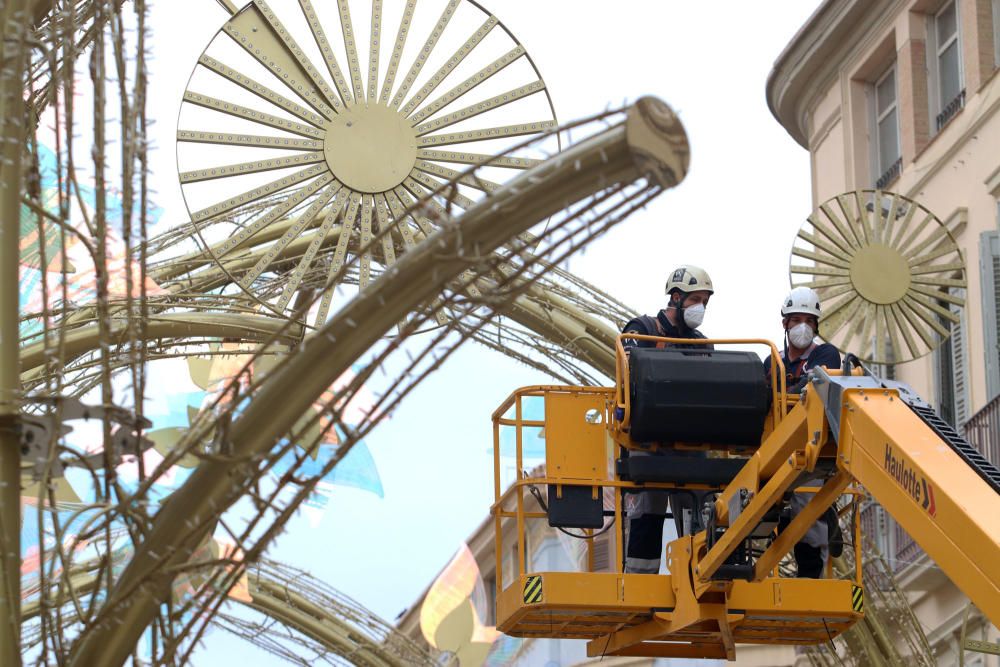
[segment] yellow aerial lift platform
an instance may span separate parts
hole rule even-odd
[[[780,577],[779,562],[831,506],[847,493],[856,507],[862,487],[881,504],[995,625],[1000,622],[1000,473],[904,384],[879,379],[858,365],[841,371],[811,370],[808,388],[800,395],[786,396],[780,354],[771,342],[756,340],[679,340],[624,334],[618,339],[616,386],[607,388],[551,386],[525,387],[513,393],[493,414],[494,430],[497,628],[513,636],[588,639],[588,654],[735,659],[736,643],[811,644],[828,641],[850,627],[864,614],[859,521],[854,521],[854,580]],[[691,516],[691,532],[667,544],[667,575],[623,573],[623,495],[661,489],[708,499]],[[534,572],[527,570],[527,522],[543,519],[559,529],[580,529],[588,545],[590,572]],[[529,477],[523,470],[523,444],[527,429],[544,429],[545,476]],[[505,492],[500,483],[501,428],[515,430],[516,480]],[[593,572],[595,533],[614,529],[615,558],[610,572]],[[814,491],[811,500],[779,533],[776,519],[790,491]],[[770,379],[766,377],[756,354],[700,347],[712,344],[766,344],[771,351]],[[687,347],[634,348],[627,355],[621,342],[628,337]],[[544,420],[527,419],[525,400],[544,400]],[[516,543],[515,572],[503,573],[503,559],[512,538]],[[540,511],[528,502],[527,491],[538,497]],[[547,488],[547,504],[537,488]],[[516,530],[504,534],[512,518]]]

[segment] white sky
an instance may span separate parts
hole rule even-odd
[[[662,306],[664,279],[675,264],[700,264],[710,272],[717,288],[701,330],[714,337],[780,337],[778,306],[788,287],[788,256],[794,234],[811,209],[808,156],[773,119],[765,104],[765,81],[774,60],[820,0],[683,2],[679,0],[620,1],[562,0],[482,0],[523,43],[545,78],[561,120],[576,119],[645,94],[660,96],[681,114],[692,148],[691,172],[686,181],[595,243],[570,263],[570,269],[641,311],[651,313]],[[320,527],[312,530],[303,519],[293,524],[270,555],[307,569],[389,620],[414,601],[486,515],[492,499],[491,411],[515,387],[550,380],[505,358],[469,344],[368,439],[385,487],[385,499],[350,489],[338,490]],[[152,179],[168,225],[186,216],[177,181],[173,138],[181,96],[197,57],[226,17],[214,0],[162,0],[154,4],[149,114],[156,120]],[[197,664],[233,664],[242,656],[258,665],[273,660],[215,632],[197,657]]]

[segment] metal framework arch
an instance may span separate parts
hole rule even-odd
[[[582,209],[591,212],[604,203],[599,230],[613,224],[661,189],[675,185],[687,171],[687,144],[680,123],[665,104],[646,98],[627,111],[624,121],[569,148],[566,152],[533,168],[465,213],[461,219],[447,224],[399,260],[394,267],[345,305],[325,326],[308,338],[255,393],[242,414],[230,425],[228,450],[232,461],[245,461],[263,455],[332,382],[406,313],[431,299],[472,267],[470,280],[496,270],[495,264],[479,265],[495,249],[517,237],[534,224],[597,192],[595,201]],[[205,461],[157,514],[150,530],[114,588],[101,616],[108,624],[98,624],[73,647],[70,664],[121,663],[156,613],[157,601],[171,578],[163,571],[185,561],[202,534],[183,527],[205,525],[243,494],[232,474],[245,464]],[[555,251],[569,252],[597,232],[579,221],[580,210],[546,232]],[[524,246],[505,262],[518,264],[522,273],[537,264],[537,258]],[[649,185],[622,199],[615,199],[634,181],[649,181]],[[433,262],[434,269],[428,281],[427,262]]]

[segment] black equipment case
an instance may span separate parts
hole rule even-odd
[[[673,348],[633,348],[629,355],[631,416],[630,437],[637,442],[679,442],[727,446],[759,446],[765,420],[770,401],[770,392],[766,381],[764,366],[757,355],[751,352],[679,349]]]

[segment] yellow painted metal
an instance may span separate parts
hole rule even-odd
[[[675,578],[669,575],[597,573],[544,572],[523,574],[499,592],[497,607],[497,628],[512,636],[590,639],[599,656],[603,649],[621,650],[609,637],[628,628],[633,634],[646,633],[646,640],[673,641],[717,647],[716,638],[695,624],[685,626],[687,631],[673,630],[677,600]],[[729,629],[735,642],[758,643],[819,643],[837,635],[862,616],[853,609],[852,593],[856,584],[848,580],[812,580],[781,578],[769,578],[758,583],[735,581],[725,596]],[[544,594],[542,602],[529,603],[524,600],[524,590],[529,578],[540,578]],[[707,652],[693,657],[714,657]],[[637,655],[619,651],[618,655]]]
[[[537,618],[549,612],[574,611],[585,617],[590,613],[594,617],[605,616],[619,618],[624,615],[649,618],[651,609],[660,606],[673,607],[674,598],[669,577],[615,573],[592,573],[587,575],[585,586],[579,574],[566,572],[547,572],[538,574],[527,573],[515,578],[509,586],[501,591],[497,607],[497,627],[508,634],[521,634],[516,629],[519,624],[532,625],[532,616]],[[543,603],[532,605],[525,604],[523,590],[529,576],[542,576],[545,598]],[[621,621],[615,620],[606,628],[598,624],[588,629],[579,629],[573,633],[579,637],[596,637],[611,631]]]
[[[997,493],[901,401],[895,391],[847,390],[840,437],[842,458],[837,463],[863,485],[993,623],[1000,626],[1000,523],[997,519]]]
[[[516,527],[518,539],[517,544],[517,564],[519,572],[524,572],[526,568],[526,535],[524,519],[524,486],[519,483],[516,486]],[[515,455],[517,483],[523,481],[525,476],[523,464],[523,429],[518,427],[515,433],[516,457]],[[515,421],[519,424],[523,418],[523,404],[519,397],[515,404]],[[500,563],[497,563],[497,578],[502,579],[502,571]]]
[[[549,393],[545,398],[546,450],[546,475],[556,479],[577,480],[590,480],[602,477],[607,466],[608,457],[605,446],[607,436],[605,424],[606,403],[604,395],[590,392],[573,393]],[[597,417],[587,419],[589,414]]]
[[[799,475],[806,467],[804,452],[795,451],[780,467],[777,472],[753,493],[752,499],[736,519],[731,521],[728,528],[720,539],[694,567],[694,574],[706,583],[726,559],[750,534],[771,507],[780,502],[786,491],[791,489]],[[741,489],[734,480],[716,502],[716,506],[727,502],[730,497]],[[756,480],[755,486],[764,480]]]
[[[504,416],[526,396],[540,397],[546,402],[545,419],[547,469],[544,477],[519,476],[513,487],[501,493],[498,454],[495,459],[495,515],[499,541],[504,519],[516,518],[520,546],[529,520],[545,520],[545,512],[526,511],[522,500],[512,512],[510,497],[522,498],[524,486],[552,484],[570,473],[578,483],[615,487],[616,561],[612,572],[535,572],[526,570],[526,558],[519,558],[511,585],[498,592],[498,628],[515,636],[589,638],[588,655],[734,658],[737,643],[807,644],[828,641],[864,615],[865,593],[861,580],[860,523],[854,523],[855,569],[853,579],[833,580],[787,579],[776,576],[778,562],[840,496],[862,492],[848,487],[858,483],[883,505],[994,624],[1000,622],[1000,527],[996,492],[905,403],[897,390],[867,385],[843,385],[839,405],[827,405],[827,395],[816,387],[831,379],[821,377],[787,410],[715,502],[715,525],[727,528],[710,546],[705,532],[680,537],[667,545],[667,575],[639,575],[622,573],[621,495],[636,485],[600,468],[597,457],[608,457],[604,443],[581,426],[580,412],[605,407],[602,418],[610,416],[612,407],[626,407],[627,365],[619,358],[616,388],[528,387],[515,392],[493,415],[496,446],[502,425],[518,428],[518,456],[522,445],[520,411],[512,421]],[[715,580],[712,576],[804,472],[812,471],[823,454],[836,469],[819,488],[798,487],[814,496],[757,560],[751,581]],[[614,419],[605,426],[611,437],[617,427]],[[502,579],[502,561],[498,560],[498,580]]]
[[[763,580],[778,564],[781,558],[791,551],[795,544],[804,537],[807,531],[840,496],[851,481],[851,477],[842,471],[834,475],[798,514],[758,559],[755,564],[755,581]]]
[[[638,484],[617,478],[606,447],[616,426],[607,420],[622,395],[621,387],[531,386],[515,391],[494,412],[494,522],[496,533],[498,628],[514,636],[590,639],[588,654],[734,659],[737,643],[811,644],[826,641],[850,627],[860,616],[853,596],[861,581],[783,579],[766,572],[752,582],[710,581],[710,574],[788,489],[792,488],[801,471],[815,464],[815,454],[825,442],[809,436],[812,425],[806,405],[782,401],[781,419],[724,494],[740,487],[751,489],[753,499],[710,551],[706,547],[704,532],[679,539],[667,545],[668,575],[623,574],[622,492],[631,489],[675,488],[669,483]],[[528,508],[524,495],[525,487],[550,488],[562,481],[614,488],[614,563],[611,572],[531,572],[524,538],[531,521],[545,521],[548,514]],[[544,476],[528,477],[522,467],[523,428],[545,428],[546,466]],[[507,490],[500,490],[500,429],[515,428],[516,479]],[[844,472],[822,488],[808,507],[803,532],[843,489],[850,477]],[[506,572],[504,526],[513,520],[517,545],[516,573]],[[544,421],[524,420],[521,405],[527,398],[545,400]],[[795,543],[783,544],[782,556]],[[593,567],[593,558],[587,557],[587,570]]]

